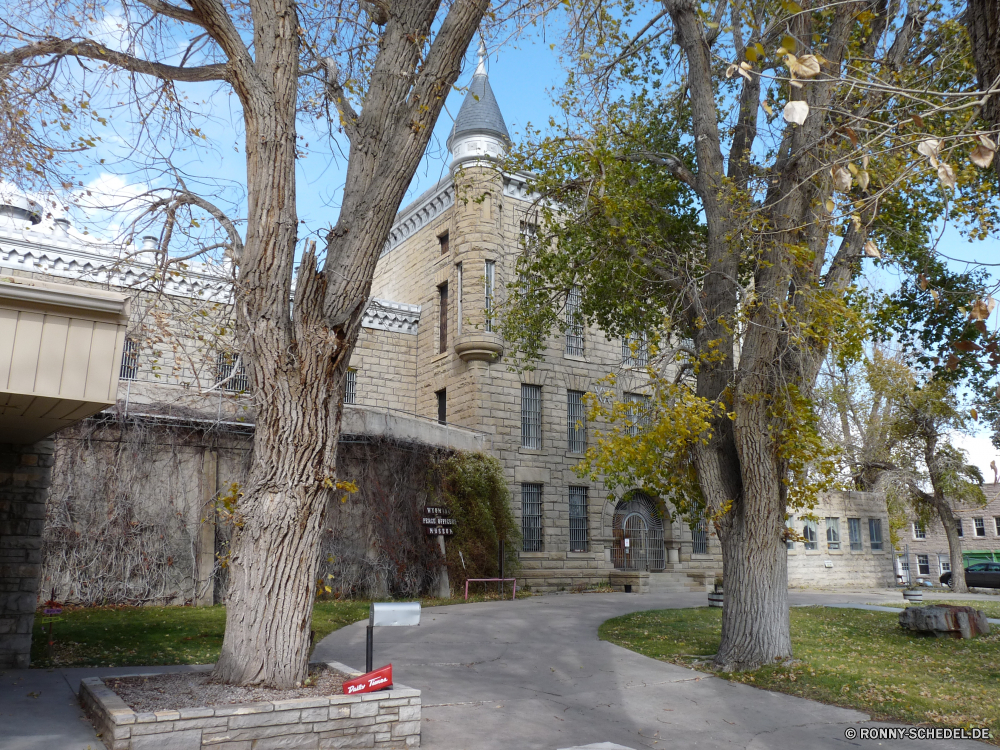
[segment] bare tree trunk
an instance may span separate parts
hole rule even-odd
[[[978,83],[981,90],[988,90],[1000,84],[1000,4],[995,0],[969,0],[963,20],[967,29],[977,70]],[[994,128],[1000,128],[1000,94],[992,94],[983,107],[982,117]],[[1000,159],[995,158],[992,164],[1000,176]]]
[[[947,501],[937,496],[936,491],[934,506],[943,525],[948,541],[952,575],[950,584],[953,591],[957,593],[968,593],[968,587],[966,583],[961,539],[958,535],[957,528],[957,520]]]

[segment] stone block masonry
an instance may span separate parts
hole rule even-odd
[[[388,690],[354,696],[338,695],[248,704],[238,704],[142,713],[133,712],[100,678],[86,678],[81,682],[80,699],[108,750],[274,750],[282,749],[323,750],[338,748],[371,748],[384,750],[420,747],[421,691],[400,685]],[[361,674],[340,663],[328,662],[329,667],[352,677]]]
[[[0,668],[28,668],[30,660],[31,640],[42,561],[42,539],[47,494],[50,483],[54,456],[54,443],[47,439],[28,446],[0,444]]]

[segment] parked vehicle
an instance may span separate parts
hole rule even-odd
[[[1000,588],[1000,563],[992,562],[986,562],[984,563],[978,563],[965,568],[966,585],[970,587],[991,588]],[[940,578],[940,582],[944,585],[951,585],[952,572],[944,573]]]

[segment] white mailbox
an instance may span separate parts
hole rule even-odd
[[[415,626],[420,624],[421,604],[418,602],[390,602],[388,603],[372,603],[370,610],[370,625],[375,626]]]

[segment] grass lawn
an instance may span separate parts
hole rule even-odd
[[[224,606],[202,607],[149,607],[132,607],[66,608],[54,626],[54,645],[51,659],[47,653],[48,628],[41,613],[36,615],[32,645],[31,664],[32,668],[98,666],[103,667],[215,663],[221,649],[225,625],[225,610]],[[316,642],[335,630],[368,617],[369,602],[358,600],[318,601],[314,607],[312,624]],[[424,607],[461,603],[461,599],[426,599],[422,601]],[[495,595],[470,595],[470,602],[497,599]]]
[[[798,662],[790,666],[765,667],[752,673],[716,674],[723,678],[767,689],[861,710],[878,719],[918,723],[938,723],[948,726],[991,726],[995,738],[1000,734],[1000,627],[991,634],[968,641],[932,638],[909,634],[900,629],[895,615],[887,613],[817,607],[795,608],[790,609],[793,652]],[[721,609],[706,608],[644,611],[608,620],[599,629],[600,638],[656,659],[711,672],[710,660],[717,650],[721,635]]]
[[[897,608],[902,608],[910,606],[946,605],[969,606],[984,612],[987,617],[1000,619],[1000,598],[998,601],[968,600],[951,599],[945,600],[935,600],[925,599],[922,603],[912,604],[904,602],[872,602],[870,603]]]

